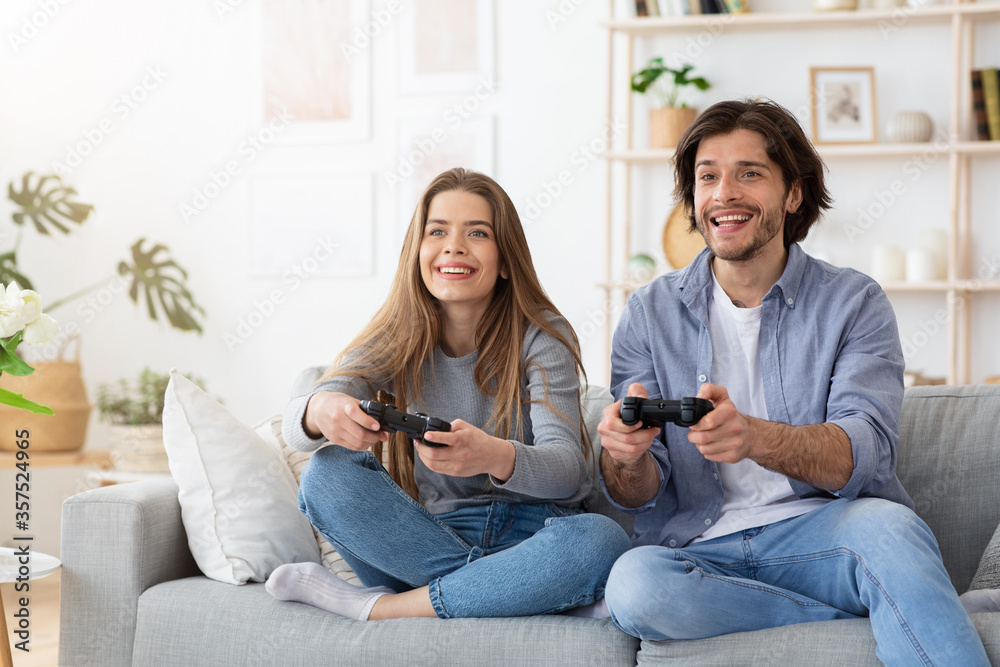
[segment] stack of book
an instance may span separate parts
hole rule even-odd
[[[694,14],[744,13],[749,11],[749,5],[748,0],[636,0],[636,15],[641,17],[652,16],[678,16]]]
[[[976,140],[1000,140],[1000,77],[997,67],[972,70],[971,77],[975,132]]]

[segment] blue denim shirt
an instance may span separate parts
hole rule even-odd
[[[847,484],[834,495],[846,498],[879,497],[913,507],[895,472],[899,414],[902,406],[904,362],[894,313],[886,295],[874,280],[854,270],[835,267],[810,257],[793,243],[783,275],[764,297],[760,334],[761,364],[768,420],[796,426],[834,422],[850,436],[855,468]],[[630,383],[642,383],[651,398],[675,399],[696,394],[702,383],[711,382],[713,352],[708,325],[713,288],[709,252],[706,248],[687,268],[661,276],[632,294],[617,326],[612,347],[611,391],[617,400],[626,395]],[[618,507],[635,515],[633,544],[640,545],[684,546],[716,521],[725,498],[715,462],[707,461],[687,439],[687,429],[668,423],[650,450],[662,475],[658,492],[647,505],[632,509]],[[790,478],[793,491],[800,497],[833,495]],[[603,474],[600,483],[608,495]]]

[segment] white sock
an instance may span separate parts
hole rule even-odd
[[[302,602],[355,620],[368,620],[371,610],[378,598],[385,594],[391,594],[396,592],[386,587],[367,588],[355,586],[344,581],[318,563],[304,562],[280,565],[266,581],[265,588],[274,597],[280,600]]]

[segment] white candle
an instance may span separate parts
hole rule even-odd
[[[934,281],[937,274],[937,261],[935,255],[931,251],[924,248],[915,248],[907,251],[906,256],[906,281],[911,282],[920,283]]]
[[[929,251],[933,254],[935,262],[935,266],[932,280],[944,280],[947,276],[948,250],[949,249],[948,234],[946,230],[941,228],[927,228],[919,231],[919,247]]]
[[[900,248],[893,246],[874,246],[872,253],[872,277],[880,283],[900,281],[904,279],[906,271],[905,256]]]

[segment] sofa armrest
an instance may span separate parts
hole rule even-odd
[[[59,664],[77,666],[131,666],[138,598],[145,590],[161,582],[200,574],[189,549],[177,497],[178,489],[172,479],[155,479],[94,489],[69,497],[62,506],[61,586]]]

